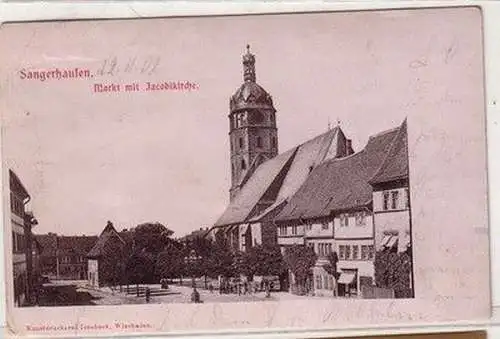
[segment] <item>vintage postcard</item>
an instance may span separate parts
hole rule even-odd
[[[480,321],[490,317],[489,251],[482,13],[477,7],[456,8],[113,20],[7,23],[0,29],[0,45],[2,134],[1,139],[8,327],[16,335],[47,336],[234,331],[318,330],[460,321]]]

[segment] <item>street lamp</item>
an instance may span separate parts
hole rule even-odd
[[[184,257],[184,260],[187,266],[193,266],[197,264],[202,258],[202,257],[197,255],[195,250],[193,248],[190,252],[189,256]],[[191,273],[192,287],[195,287],[195,270],[193,269],[192,268]]]

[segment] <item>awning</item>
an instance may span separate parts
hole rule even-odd
[[[392,248],[397,244],[398,238],[397,236],[392,236],[388,242],[387,243],[386,247],[388,248]]]
[[[383,247],[387,246],[387,244],[391,239],[392,236],[390,235],[385,235],[383,238],[381,243],[381,247]]]
[[[238,225],[235,225],[227,227],[224,231],[225,234],[229,234],[230,233],[237,227],[238,227]]]
[[[354,280],[356,276],[356,273],[352,273],[344,272],[340,275],[338,282],[340,284],[347,284],[345,285],[351,284]]]

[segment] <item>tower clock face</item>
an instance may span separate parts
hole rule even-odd
[[[263,113],[258,111],[255,111],[251,113],[251,119],[252,123],[254,123],[259,124],[264,122],[264,115]]]

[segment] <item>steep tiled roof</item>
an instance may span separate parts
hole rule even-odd
[[[407,129],[407,121],[405,120],[401,126],[397,135],[383,163],[373,177],[371,178],[370,183],[374,185],[385,182],[403,179],[407,178],[409,173],[408,164],[408,152]]]
[[[275,202],[263,212],[251,219],[257,220],[284,203],[287,199],[291,198],[303,184],[313,169],[326,160],[336,157],[339,153],[344,151],[339,151],[339,145],[342,144],[339,140],[341,138],[345,139],[342,130],[337,127],[312,139],[299,146],[297,153],[291,165],[280,189]]]
[[[42,249],[41,255],[46,256],[54,256],[56,255],[57,245],[57,235],[55,234],[42,234],[38,235],[35,235],[35,237],[41,245]]]
[[[241,222],[247,219],[254,208],[270,186],[284,168],[287,163],[295,154],[296,148],[294,148],[271,159],[263,163],[257,168],[255,172],[245,185],[229,205],[220,218],[216,221],[215,226],[221,226]]]
[[[41,256],[55,256],[57,252],[60,255],[72,255],[85,256],[92,247],[93,247],[97,240],[97,236],[59,236],[55,234],[43,234],[39,235],[35,235],[35,237],[42,249]]]
[[[59,236],[58,239],[58,248],[60,254],[65,254],[85,256],[92,248],[96,242],[98,238],[97,236]]]
[[[108,223],[104,230],[100,235],[95,244],[88,253],[86,257],[93,258],[97,258],[104,254],[108,242],[114,238],[115,238],[122,242],[125,247],[126,243],[119,234],[111,223]]]
[[[363,150],[350,156],[326,161],[313,170],[301,187],[274,220],[279,221],[318,217],[329,215],[331,211],[340,210],[368,204],[372,198],[372,189],[368,181],[381,165],[389,150],[399,130],[395,128],[370,137],[366,146]]]
[[[30,196],[27,190],[17,175],[13,170],[9,169],[9,176],[10,190],[20,195],[23,199],[28,197]]]
[[[304,182],[313,168],[317,166],[327,159],[336,157],[339,152],[339,138],[346,139],[340,128],[336,127],[308,141],[261,164],[215,224],[216,227],[258,219],[283,203],[295,193]],[[271,204],[263,211],[256,215],[251,215],[255,208],[269,188],[277,190],[273,201],[266,201]]]

